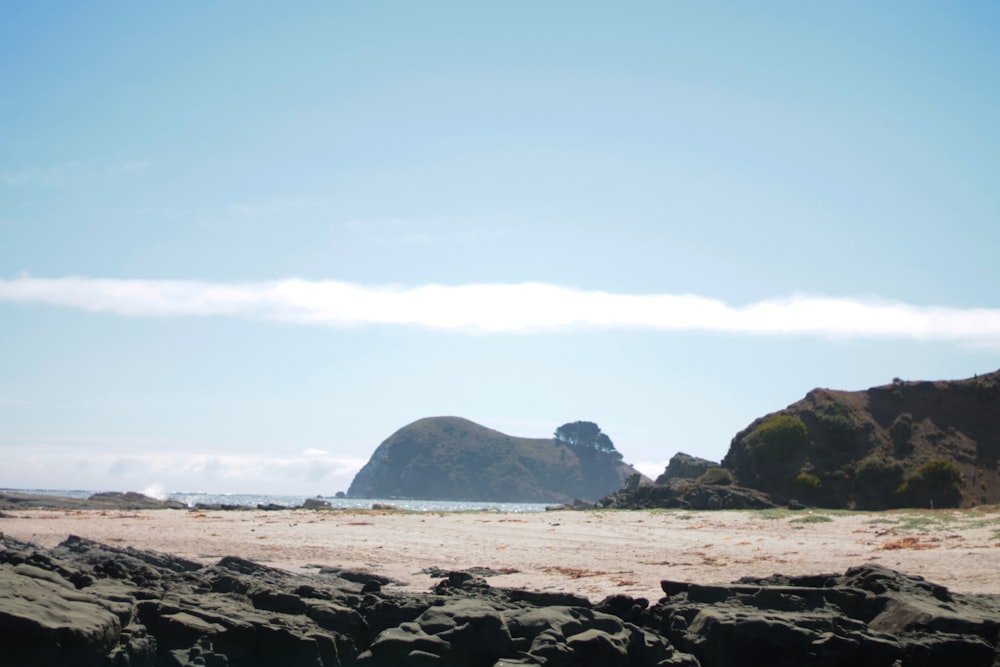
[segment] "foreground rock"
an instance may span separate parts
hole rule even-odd
[[[313,576],[294,575],[230,556],[209,567],[160,553],[115,548],[73,537],[49,551],[7,538],[0,542],[0,647],[4,665],[133,667],[307,665],[311,667],[412,665],[479,666],[672,665],[693,666],[766,665],[995,665],[1000,627],[1000,596],[958,596],[939,586],[878,567],[855,568],[842,575],[752,580],[712,586],[663,581],[664,598],[651,605],[647,600],[615,595],[596,604],[574,595],[493,588],[472,573],[450,572],[427,594],[392,594],[389,580],[363,573],[321,569]]]

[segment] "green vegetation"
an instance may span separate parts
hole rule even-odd
[[[793,481],[793,487],[800,493],[807,497],[815,495],[822,488],[822,483],[819,477],[810,472],[800,472]]]
[[[956,488],[961,484],[961,474],[957,466],[951,461],[941,458],[936,458],[928,461],[922,465],[917,469],[917,473],[925,484],[932,488],[948,488],[953,486]]]
[[[698,483],[724,486],[733,484],[734,480],[732,474],[727,468],[717,467],[708,470],[696,480]]]
[[[889,485],[893,488],[897,488],[901,481],[903,472],[903,465],[896,460],[878,457],[870,457],[860,461],[856,466],[855,473],[858,483],[867,486],[884,486]]]
[[[851,433],[859,427],[859,422],[849,405],[843,401],[834,399],[818,408],[816,412],[817,418],[822,425],[832,433],[843,435]]]
[[[862,460],[855,465],[854,473],[855,479],[855,501],[858,509],[885,509],[894,504],[893,499],[899,498],[894,494],[903,482],[904,470],[903,464],[893,459],[879,456],[871,456]]]
[[[750,448],[753,456],[758,462],[765,463],[783,462],[792,459],[800,449],[807,441],[808,431],[803,421],[795,416],[783,414],[776,414],[765,419],[748,437]]]
[[[988,396],[992,396],[1000,391],[1000,374],[996,373],[993,373],[976,378],[975,385],[976,390],[981,394]]]
[[[897,454],[905,456],[912,451],[912,437],[914,428],[912,415],[909,413],[900,413],[889,427],[888,430],[896,450]]]
[[[887,525],[897,532],[918,532],[925,533],[937,530],[947,531],[991,528],[1000,525],[1000,510],[996,507],[987,508],[980,507],[973,510],[940,510],[908,509],[894,510],[880,513],[866,523],[870,525]],[[1000,533],[1000,527],[995,532]]]
[[[953,462],[943,458],[936,458],[928,461],[917,468],[915,472],[905,478],[904,482],[897,489],[896,494],[907,501],[915,504],[945,507],[957,505],[961,498],[961,472]]]
[[[821,514],[809,514],[799,518],[793,519],[788,523],[797,524],[802,524],[823,523],[835,521],[829,516]]]
[[[557,428],[554,434],[556,440],[574,447],[593,449],[600,452],[611,454],[620,460],[623,456],[617,451],[610,437],[603,433],[597,424],[589,421],[578,421],[565,424]]]
[[[772,508],[774,509],[756,510],[754,514],[757,518],[765,520],[779,520],[798,515],[799,511],[786,508]]]

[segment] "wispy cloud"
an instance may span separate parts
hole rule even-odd
[[[579,328],[625,328],[658,330],[896,338],[930,341],[960,341],[989,344],[1000,344],[1000,308],[959,308],[939,306],[920,306],[874,298],[838,298],[798,295],[764,300],[737,307],[715,299],[689,294],[616,294],[599,291],[585,291],[538,283],[507,284],[429,285],[409,288],[365,285],[334,281],[289,280],[239,283],[216,283],[196,281],[105,279],[78,277],[48,278],[21,277],[0,282],[0,301],[48,304],[127,316],[240,316],[341,327],[376,325],[418,326],[438,329],[495,332],[538,332]]]

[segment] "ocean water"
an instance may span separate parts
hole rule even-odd
[[[341,509],[369,509],[375,504],[391,505],[409,511],[443,512],[476,511],[490,510],[515,513],[544,511],[553,504],[496,502],[490,501],[412,500],[396,499],[369,499],[322,497],[331,507]],[[216,505],[232,505],[253,508],[260,504],[267,505],[279,505],[291,508],[300,507],[306,499],[321,496],[293,495],[236,494],[218,494],[195,492],[173,492],[160,495],[161,499],[177,500],[193,508],[196,504]],[[97,492],[90,490],[11,489],[1,489],[5,491],[43,495],[52,495],[85,499]]]

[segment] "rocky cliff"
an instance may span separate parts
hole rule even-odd
[[[637,471],[621,461],[621,455],[611,446],[610,450],[554,439],[534,439],[513,437],[457,417],[434,417],[419,420],[399,430],[383,442],[355,478],[348,491],[350,497],[517,502],[566,502],[574,499],[595,500],[622,487],[625,480]]]
[[[739,484],[787,499],[794,498],[811,505],[864,509],[960,506],[1000,503],[1000,371],[959,381],[913,382],[894,378],[893,383],[860,391],[812,390],[801,400],[753,422],[735,436],[722,465],[733,473]]]

